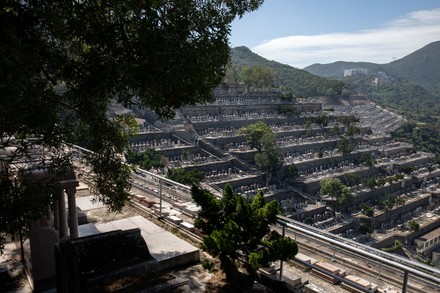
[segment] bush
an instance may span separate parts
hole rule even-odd
[[[403,247],[403,245],[399,240],[395,240],[394,243],[394,245],[390,247],[386,248],[382,248],[383,251],[388,252],[393,252]]]
[[[411,220],[408,224],[408,225],[410,229],[410,230],[414,231],[418,231],[420,228],[420,224],[415,221],[416,220]]]

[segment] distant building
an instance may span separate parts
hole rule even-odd
[[[430,250],[434,249],[438,246],[440,246],[440,228],[437,228],[427,233],[416,239],[415,238],[416,248],[417,252],[422,254]]]
[[[368,70],[369,69],[359,68],[355,68],[351,69],[348,69],[344,70],[344,77],[359,75],[367,75],[369,73]]]
[[[392,78],[387,76],[383,77],[377,77],[373,78],[372,83],[374,85],[377,87],[384,86],[388,85],[392,83]]]
[[[377,76],[372,80],[372,84],[376,86],[376,87],[385,86],[391,84],[393,79],[384,72],[382,71],[378,71],[375,75]]]

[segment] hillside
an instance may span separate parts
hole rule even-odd
[[[270,61],[254,53],[246,47],[242,46],[243,47],[236,47],[231,49],[231,62],[240,69],[246,66],[251,67],[249,66],[261,65],[270,68],[276,72],[275,83],[278,86],[291,90],[294,95],[299,96],[307,96],[328,95],[341,94],[343,87],[343,83],[339,81],[331,80],[313,75],[308,72],[283,64],[274,61]]]
[[[404,79],[419,85],[432,92],[440,94],[440,41],[429,44],[422,48],[403,58],[390,63],[383,66],[384,71],[389,75]]]
[[[364,68],[370,71],[378,71],[383,69],[380,64],[371,63],[367,62],[354,62],[338,61],[333,63],[327,64],[321,64],[317,63],[304,68],[304,70],[312,74],[323,77],[327,78],[336,79],[342,79],[343,77],[344,70],[348,69],[357,68]]]
[[[347,62],[341,61],[329,64],[314,64],[303,69],[314,75],[328,78],[343,79],[343,70],[354,68],[365,68],[372,72],[377,71],[384,71],[386,74],[395,78],[406,80],[416,85],[421,86],[432,93],[436,94],[440,94],[440,76],[439,72],[440,64],[440,40],[429,44],[422,48],[400,59],[387,64],[379,64],[363,62]]]

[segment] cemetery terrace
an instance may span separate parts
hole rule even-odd
[[[134,109],[133,114],[145,120],[140,129],[147,130],[131,138],[131,150],[141,152],[153,148],[164,157],[167,164],[149,171],[164,175],[171,169],[200,170],[205,174],[203,184],[219,197],[226,183],[230,183],[236,192],[251,199],[262,188],[268,200],[277,200],[287,216],[347,237],[379,247],[386,247],[396,239],[404,239],[404,243],[410,244],[421,235],[419,231],[411,231],[407,223],[427,213],[440,214],[437,204],[440,198],[439,182],[440,170],[433,154],[415,151],[413,145],[394,140],[389,133],[406,122],[401,116],[380,107],[360,96],[330,98],[322,97],[286,99],[280,91],[248,92],[244,86],[222,86],[214,91],[214,98],[210,103],[183,107],[177,111],[175,119],[159,122],[152,112]],[[266,174],[260,171],[255,160],[257,149],[250,147],[242,129],[261,120],[272,130],[276,138],[276,149],[284,165],[266,187]],[[354,197],[350,205],[334,212],[335,199],[320,194],[321,181],[327,178],[338,178],[346,186]],[[440,221],[433,216],[420,231],[426,231],[440,226]],[[373,211],[368,217],[363,209],[365,204],[370,205]],[[294,167],[296,174],[289,174],[289,167]],[[386,237],[379,232],[387,229]]]

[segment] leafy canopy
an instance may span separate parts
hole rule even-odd
[[[234,192],[231,186],[226,184],[222,198],[218,199],[209,192],[196,186],[192,187],[191,193],[194,200],[201,208],[195,222],[195,226],[203,231],[206,235],[203,240],[202,248],[210,254],[219,258],[229,284],[238,292],[249,289],[256,277],[256,272],[259,268],[269,265],[269,263],[280,259],[285,260],[293,257],[298,251],[296,243],[290,238],[283,238],[275,231],[271,231],[269,225],[275,223],[278,210],[278,203],[274,201],[266,203],[262,191],[251,201]]]
[[[164,159],[162,155],[157,151],[153,149],[148,149],[144,151],[138,152],[128,149],[125,154],[127,162],[127,163],[132,164],[138,165],[141,169],[148,170],[152,169],[150,168],[155,168],[164,167],[164,162],[163,164]]]
[[[187,170],[184,168],[176,168],[174,169],[169,169],[168,173],[167,174],[167,178],[180,183],[188,185],[199,184],[204,178],[204,173],[203,171],[194,169],[195,170]]]
[[[240,133],[245,135],[246,137],[246,143],[252,148],[256,148],[260,153],[263,147],[263,142],[262,140],[263,136],[269,134],[273,134],[273,133],[269,126],[263,122],[262,121],[258,121],[257,123],[251,124],[246,127],[240,129]],[[268,139],[264,140],[269,144],[271,143],[268,141],[269,137],[267,136],[265,137]]]
[[[248,87],[252,87],[258,89],[269,88],[273,86],[274,84],[275,71],[267,67],[258,64],[253,66],[248,67],[248,66],[243,67],[240,73],[239,73],[242,80]]]
[[[259,167],[262,172],[266,173],[266,186],[268,186],[274,174],[282,167],[283,163],[277,150],[276,137],[271,128],[261,121],[255,123],[241,129],[240,130],[241,133],[246,135],[246,140],[248,145],[252,147],[257,149],[257,153],[254,158],[256,163]]]
[[[337,178],[327,178],[320,181],[320,191],[321,195],[328,196],[332,199],[333,209],[336,210],[336,206],[339,210],[339,207],[347,208],[353,200],[353,196],[346,185],[342,184],[342,182]]]
[[[95,195],[112,210],[120,210],[128,196],[130,185],[130,168],[122,163],[120,156],[127,145],[127,133],[123,118],[108,119],[107,112],[111,99],[125,106],[136,105],[154,110],[159,118],[173,117],[175,109],[187,104],[202,102],[210,98],[211,90],[222,81],[229,58],[228,36],[230,31],[230,24],[235,18],[258,8],[264,0],[215,0],[199,1],[195,0],[97,1],[59,1],[47,0],[37,1],[5,0],[0,3],[0,153],[14,156],[2,162],[2,183],[7,186],[1,189],[0,210],[5,211],[16,205],[27,207],[23,188],[13,184],[7,171],[13,168],[14,158],[27,158],[39,148],[44,156],[33,157],[35,169],[64,170],[71,164],[69,156],[62,151],[66,143],[78,143],[95,152],[86,157],[95,175]],[[21,225],[28,225],[44,213],[45,209],[35,206],[25,210],[17,209],[0,217],[0,234],[18,231]],[[41,184],[41,203],[53,203],[57,198],[49,191],[49,185]],[[20,223],[15,223],[14,218],[22,218]]]

